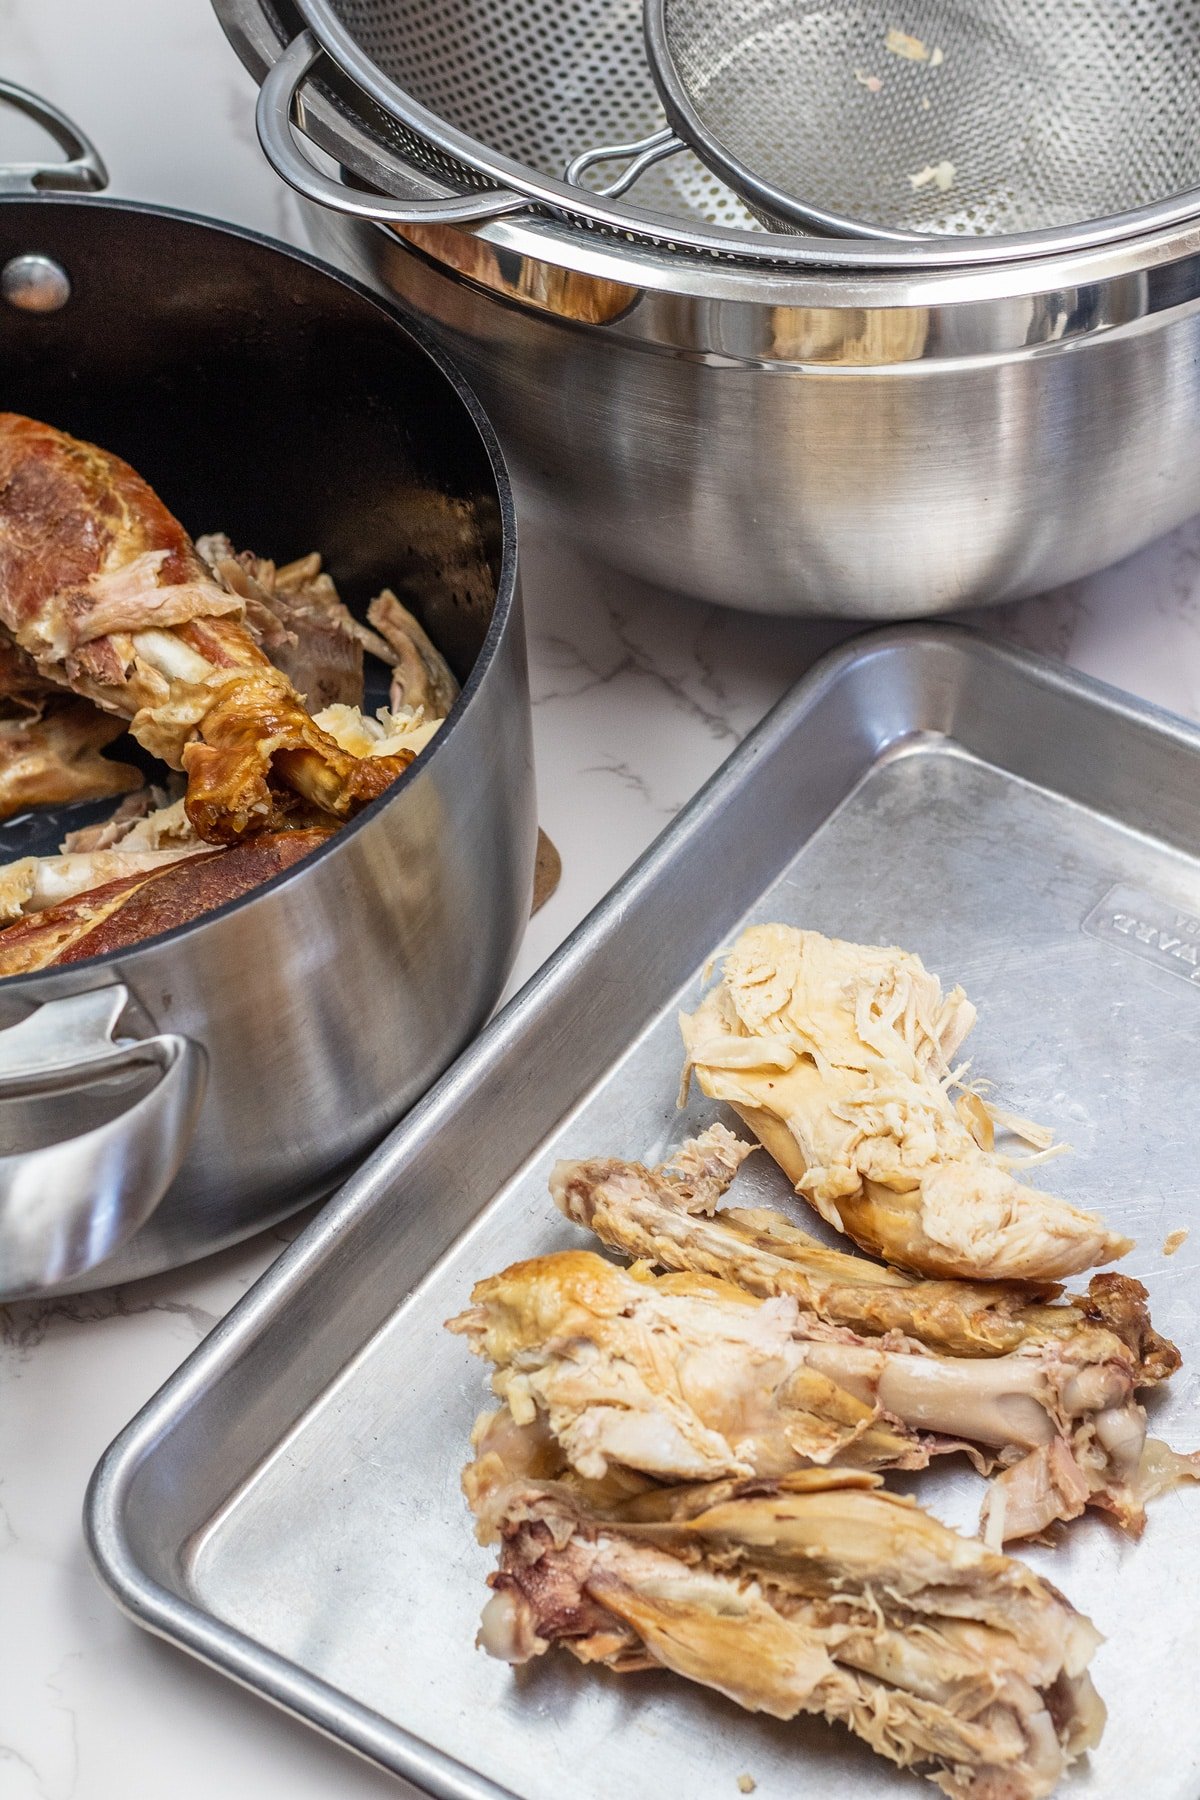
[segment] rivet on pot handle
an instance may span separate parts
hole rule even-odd
[[[0,194],[32,194],[48,190],[75,192],[93,192],[106,188],[108,181],[107,170],[96,148],[74,122],[46,100],[11,82],[0,79],[0,103],[8,104],[40,124],[57,142],[69,160],[55,164],[29,163],[0,165]]]
[[[489,219],[525,208],[529,201],[506,190],[492,189],[474,195],[407,199],[358,192],[321,173],[300,148],[293,125],[293,110],[298,93],[323,51],[315,37],[308,31],[301,32],[281,55],[263,80],[256,108],[256,124],[261,147],[276,173],[305,198],[346,215],[385,222],[461,224]]]
[[[116,1117],[95,1128],[29,1151],[0,1155],[0,1296],[11,1298],[38,1293],[96,1268],[148,1220],[177,1173],[198,1115],[205,1085],[206,1059],[200,1044],[174,1033],[117,1042],[112,1036],[130,997],[124,986],[112,985],[46,1002],[22,1022],[0,1033],[0,1101],[20,1096],[61,1095],[68,1130],[73,1095],[141,1067],[159,1071],[154,1086]]]

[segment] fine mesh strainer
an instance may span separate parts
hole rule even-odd
[[[813,6],[798,0],[644,0],[648,62],[675,135],[653,146],[658,157],[684,142],[767,222],[849,236],[906,237],[914,233],[1007,234],[1067,225],[1129,210],[1195,186],[1200,176],[1200,7],[1191,0],[910,0]]]
[[[1092,0],[1048,7],[1043,0],[902,0],[902,4],[801,5],[795,0],[645,0],[647,54],[669,117],[679,135],[759,211],[789,224],[848,235],[923,232],[1011,233],[1060,226],[1130,209],[1196,185],[1200,163],[1200,106],[1196,103],[1200,8],[1177,0]]]
[[[851,261],[866,253],[910,266],[957,265],[1110,241],[1200,214],[1199,0],[894,0],[835,0],[824,8],[786,0],[647,0],[589,0],[273,0],[312,34],[299,33],[263,83],[259,120],[265,150],[280,173],[310,198],[366,216],[475,220],[518,209],[655,248],[745,258]],[[372,200],[315,176],[293,138],[294,106],[318,52],[350,84],[343,94],[394,162],[438,183],[443,201]],[[671,30],[686,119],[660,59],[657,92],[643,42],[643,24],[653,44],[656,19]],[[619,154],[624,172],[607,187],[581,185],[589,168]],[[778,230],[856,233],[835,253]],[[679,147],[681,136],[700,147],[693,118],[708,136],[700,157]]]

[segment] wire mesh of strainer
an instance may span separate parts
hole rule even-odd
[[[1179,0],[878,0],[814,6],[799,0],[645,0],[648,58],[672,125],[681,137],[762,216],[797,226],[871,235],[886,232],[1007,234],[1067,225],[1125,212],[1200,184],[1200,6]]]

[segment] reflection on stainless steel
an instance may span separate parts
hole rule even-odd
[[[0,295],[10,305],[20,310],[40,312],[56,311],[70,299],[71,285],[67,272],[51,259],[36,253],[30,253],[10,258],[0,271]]]
[[[1129,950],[1134,925],[1187,916],[1200,935],[1200,873],[1195,829],[1200,733],[1077,676],[954,631],[912,627],[868,637],[830,656],[758,729],[636,867],[117,1441],[93,1479],[86,1524],[102,1577],[133,1616],[443,1800],[564,1800],[588,1769],[588,1792],[727,1800],[748,1770],[764,1793],[793,1793],[800,1767],[806,1800],[918,1795],[913,1776],[886,1769],[842,1734],[736,1714],[722,1702],[639,1675],[619,1684],[585,1668],[544,1666],[521,1680],[473,1647],[491,1554],[474,1543],[458,1483],[464,1442],[488,1390],[463,1346],[441,1329],[485,1270],[587,1240],[553,1209],[546,1183],[556,1160],[604,1152],[656,1161],[714,1117],[710,1101],[676,1112],[679,1008],[696,1004],[709,954],[755,918],[913,946],[930,968],[958,974],[981,1005],[978,1056],[1011,1106],[1061,1129],[1076,1150],[1055,1167],[1055,1187],[1140,1240],[1122,1267],[1150,1284],[1156,1321],[1190,1359],[1198,1352],[1194,1252],[1160,1258],[1164,1229],[1189,1224],[1195,1161],[1188,1135],[1200,994],[1160,944],[1160,966]],[[1159,1507],[1138,1546],[1118,1546],[1104,1525],[1080,1520],[1066,1544],[1026,1554],[1106,1635],[1094,1672],[1111,1717],[1084,1781],[1090,1800],[1192,1800],[1200,1721],[1192,1699],[1193,1573],[1200,1558],[1200,1492],[1185,1491]],[[983,1484],[950,1459],[921,1478],[922,1501],[945,1522],[973,1532]],[[739,1176],[744,1203],[794,1208],[787,1181],[765,1156],[751,1156]],[[1160,1390],[1153,1431],[1180,1441],[1194,1438],[1194,1401],[1183,1376]]]
[[[608,562],[668,587],[755,610],[888,618],[1010,599],[1079,577],[1123,556],[1200,509],[1200,226],[1193,219],[1090,249],[1059,247],[1036,257],[995,261],[995,245],[972,236],[939,248],[937,268],[922,247],[768,238],[693,170],[653,188],[665,243],[675,226],[735,221],[725,258],[663,249],[531,213],[499,218],[464,232],[449,226],[387,227],[307,209],[315,242],[418,310],[467,371],[495,421],[524,501]],[[552,167],[571,130],[602,123],[627,102],[631,129],[661,123],[645,68],[638,82],[613,34],[637,28],[620,8],[595,0],[593,42],[574,13],[561,25],[576,56],[618,58],[624,97],[602,80],[588,96],[561,66],[545,107],[503,107],[503,92],[479,77],[429,93]],[[362,184],[419,196],[448,191],[417,168],[375,115],[307,89],[299,123]],[[216,0],[223,24],[247,66],[261,79],[291,30],[258,0]]]
[[[1189,259],[1062,288],[987,297],[984,276],[881,282],[759,281],[761,300],[644,288],[612,320],[584,325],[540,305],[510,303],[514,290],[547,289],[543,265],[506,252],[510,302],[502,306],[439,257],[406,253],[383,228],[308,211],[313,241],[431,321],[484,400],[510,457],[521,498],[604,560],[661,585],[758,611],[827,613],[881,619],[1012,599],[1076,578],[1122,557],[1200,508],[1200,452],[1191,424],[1200,406],[1200,232]]]
[[[536,844],[529,711],[511,496],[492,434],[465,388],[378,301],[309,259],[225,227],[125,204],[0,198],[0,265],[33,242],[73,273],[73,299],[57,313],[5,313],[5,403],[125,456],[186,522],[224,529],[285,559],[319,544],[346,600],[362,618],[369,597],[388,585],[420,617],[463,685],[463,694],[427,751],[383,796],[309,858],[237,903],[127,951],[0,982],[0,1038],[33,1008],[121,984],[130,994],[121,1034],[196,1044],[207,1058],[207,1089],[181,1168],[159,1204],[105,1189],[113,1211],[88,1235],[77,1222],[8,1233],[13,1208],[0,1211],[0,1295],[109,1283],[158,1270],[233,1241],[328,1190],[387,1130],[481,1025],[504,983],[528,916]],[[0,828],[0,856],[51,853],[74,821],[51,809]],[[112,1142],[171,1095],[165,1078],[155,1100],[112,1121]],[[367,706],[387,700],[384,665]],[[64,1221],[75,1197],[63,1186]]]

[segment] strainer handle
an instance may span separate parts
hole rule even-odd
[[[584,186],[583,178],[588,169],[602,162],[630,158],[629,163],[613,182],[602,188],[588,190],[604,198],[618,198],[626,192],[648,168],[688,147],[668,125],[647,137],[632,142],[602,146],[591,149],[574,158],[565,171],[565,181],[577,186]]]
[[[300,194],[320,205],[351,216],[383,222],[460,224],[487,220],[527,207],[528,200],[502,189],[438,198],[403,198],[359,192],[322,173],[300,147],[292,118],[298,94],[324,50],[310,31],[302,31],[272,66],[261,86],[256,111],[256,125],[261,146],[274,171]]]

